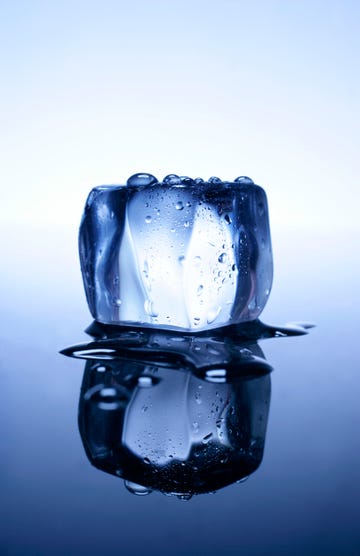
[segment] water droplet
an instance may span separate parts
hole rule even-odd
[[[149,215],[148,214],[145,218],[145,222],[148,224],[151,223],[152,219],[153,218]]]
[[[221,263],[225,263],[227,261],[228,257],[227,253],[223,252],[218,258],[218,261]]]
[[[166,176],[165,176],[163,180],[163,183],[169,185],[176,185],[181,184],[181,180],[179,176],[174,174],[170,174]]]
[[[127,183],[128,184],[126,185],[139,187],[140,186],[145,186],[154,185],[152,184],[158,183],[158,181],[156,177],[150,174],[146,173],[137,173],[128,178]]]
[[[113,387],[105,387],[103,384],[99,384],[87,391],[84,397],[85,400],[95,404],[99,409],[107,411],[113,411],[125,407],[128,401],[128,398],[126,394],[122,389]]]
[[[184,223],[184,227],[187,228],[190,226],[190,222],[189,221],[185,221]]]
[[[199,431],[199,423],[197,422],[193,422],[192,425],[192,429],[194,433],[198,433]]]
[[[149,458],[147,457],[146,456],[143,460],[145,464],[149,465],[150,463],[151,465],[151,462]]]
[[[148,388],[152,387],[154,383],[152,377],[150,376],[139,376],[138,379],[137,383],[138,387],[144,388]]]
[[[204,183],[204,180],[202,178],[198,177],[199,178],[195,178],[194,182],[196,183],[194,184],[200,184]]]
[[[158,316],[158,312],[156,310],[154,306],[154,302],[149,299],[146,299],[144,303],[144,308],[147,314],[151,317],[156,317]]]
[[[207,381],[215,383],[225,383],[227,379],[227,373],[226,369],[222,368],[218,369],[208,369],[205,373],[205,377]]]
[[[195,265],[197,266],[199,265],[201,261],[201,257],[199,256],[195,256],[193,260],[194,260]]]
[[[207,444],[209,442],[213,435],[212,431],[211,433],[210,433],[203,437],[202,442],[203,444]]]
[[[254,184],[253,180],[247,176],[238,176],[234,181],[235,183],[239,183],[247,185],[251,185]]]
[[[146,487],[143,486],[133,482],[126,480],[125,479],[124,483],[127,490],[133,494],[139,496],[144,496],[150,494],[152,491]]]
[[[179,263],[182,265],[183,265],[186,259],[185,256],[180,256],[178,259]]]
[[[175,205],[176,210],[183,210],[184,206],[182,202],[180,201],[178,201]]]
[[[195,399],[197,404],[200,405],[201,405],[202,402],[200,393],[198,392],[196,392],[195,395]]]
[[[96,371],[101,373],[106,372],[107,368],[105,365],[99,365],[95,367]]]
[[[223,181],[219,178],[215,176],[213,176],[209,178],[208,182],[210,183],[217,184],[221,184],[222,182]]]
[[[120,307],[122,302],[120,298],[113,298],[112,303],[114,306],[119,307]]]
[[[197,289],[197,295],[201,295],[202,291],[203,291],[204,287],[203,285],[199,285]]]
[[[144,405],[143,405],[141,409],[141,412],[144,413],[148,410],[148,406]]]
[[[207,323],[209,324],[213,323],[219,314],[221,310],[221,307],[219,306],[211,309],[210,309],[207,315]]]
[[[232,222],[230,216],[227,214],[225,214],[224,218],[227,224],[231,224]]]
[[[194,180],[191,178],[187,176],[181,176],[180,179],[182,184],[187,185],[192,185],[194,184]]]

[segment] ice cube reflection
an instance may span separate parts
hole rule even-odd
[[[258,321],[197,334],[181,333],[149,328],[141,329],[104,325],[94,321],[87,331],[95,341],[65,349],[62,354],[87,360],[81,389],[79,407],[79,429],[86,453],[91,463],[99,469],[124,479],[126,488],[131,492],[142,496],[155,490],[188,500],[192,495],[213,492],[235,482],[240,482],[256,470],[262,461],[270,400],[270,366],[257,342],[258,339],[281,336],[305,334],[310,325],[279,327],[268,326]]]
[[[186,337],[166,333],[166,337],[173,351],[166,353],[150,339],[151,353],[144,350],[150,338],[140,346],[133,347],[140,339],[138,334],[132,338],[133,346],[126,356],[124,351],[101,356],[102,341],[92,342],[93,351],[100,344],[94,359],[89,352],[75,355],[87,358],[80,395],[79,410],[79,429],[86,453],[91,463],[99,469],[124,479],[126,488],[134,494],[144,495],[154,490],[187,499],[196,494],[212,492],[245,478],[257,469],[262,461],[270,399],[270,367],[256,342],[249,341],[239,344],[236,358],[226,344],[216,353],[217,342],[207,336],[207,344],[189,346]],[[186,364],[182,358],[185,342],[187,350],[194,349],[197,364]],[[216,363],[208,364],[210,356]]]

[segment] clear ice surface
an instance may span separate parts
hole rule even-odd
[[[88,197],[81,224],[79,239],[81,267],[88,304],[94,319],[106,324],[126,324],[195,331],[208,329],[256,319],[264,307],[271,289],[273,269],[267,202],[264,190],[244,175],[233,182],[223,182],[218,178],[210,178],[208,182],[170,175],[161,182],[149,174],[137,174],[128,179],[127,185],[95,187]]]

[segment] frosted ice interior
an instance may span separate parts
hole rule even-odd
[[[192,331],[207,329],[256,319],[264,307],[271,289],[273,269],[267,202],[264,190],[247,178],[241,178],[234,182],[217,182],[218,178],[200,183],[187,178],[167,177],[161,184],[154,177],[148,185],[143,173],[141,178],[131,181],[125,186],[102,186],[94,188],[88,197],[80,229],[79,243],[81,266],[88,304],[94,318],[103,323],[162,327]]]

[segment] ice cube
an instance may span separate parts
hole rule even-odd
[[[218,178],[212,178],[207,182],[171,175],[159,182],[150,174],[137,174],[129,179],[127,185],[97,187],[92,190],[87,201],[80,229],[79,240],[81,267],[88,304],[94,318],[103,323],[158,327],[194,331],[208,329],[255,319],[263,309],[270,293],[273,269],[267,202],[264,190],[246,177],[237,178],[234,182],[223,182]]]

